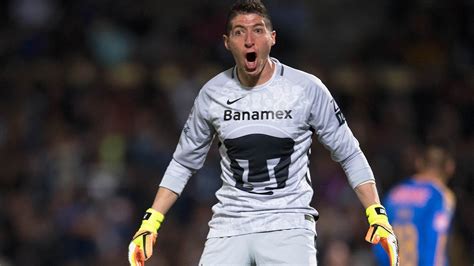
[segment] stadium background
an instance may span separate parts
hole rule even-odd
[[[195,95],[206,80],[219,72],[232,66],[232,58],[223,47],[221,38],[226,14],[231,1],[76,0],[9,0],[0,4],[0,265],[126,265],[127,245],[138,226],[144,210],[150,206],[162,174],[170,159]],[[397,181],[411,173],[414,152],[418,144],[435,139],[449,142],[455,150],[458,166],[456,175],[450,184],[458,199],[450,250],[452,265],[472,265],[474,245],[473,193],[474,167],[474,73],[473,69],[474,5],[470,0],[361,1],[337,0],[294,1],[266,1],[277,32],[277,44],[271,54],[285,63],[317,75],[324,81],[338,101],[373,168],[382,194]],[[349,187],[339,166],[331,161],[327,151],[315,141],[311,166],[315,187],[314,206],[320,210],[318,248],[321,265],[370,265],[372,261],[369,245],[363,240],[367,227],[362,207]],[[214,143],[204,167],[189,183],[184,193],[167,217],[159,236],[155,253],[149,265],[195,265],[203,248],[214,192],[220,185],[217,152]]]

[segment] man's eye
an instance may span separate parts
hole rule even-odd
[[[233,35],[238,36],[239,36],[243,33],[241,32],[243,31],[238,30],[234,31]]]

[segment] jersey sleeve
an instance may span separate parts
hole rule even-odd
[[[215,132],[209,118],[206,106],[209,106],[210,103],[206,96],[203,88],[195,100],[193,107],[181,133],[180,138],[172,159],[164,175],[160,185],[173,191],[178,194],[180,194],[191,176],[199,169],[203,166],[205,159],[210,147]]]
[[[351,186],[354,188],[360,184],[367,182],[374,182],[374,176],[365,156],[361,150],[358,141],[353,135],[340,109],[327,88],[320,80],[316,78],[314,86],[315,86],[314,95],[312,96],[313,100],[310,111],[309,124],[314,129],[319,141],[324,147],[330,151],[332,160],[340,163],[344,170]]]

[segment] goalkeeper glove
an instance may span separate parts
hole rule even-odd
[[[157,233],[160,226],[164,219],[164,215],[157,211],[151,208],[149,208],[144,215],[142,223],[139,229],[134,236],[129,246],[128,256],[129,262],[131,266],[144,266],[144,262],[152,256],[153,250],[153,246],[155,242],[157,237]]]
[[[390,262],[390,266],[399,266],[398,247],[398,242],[396,238],[392,228],[388,220],[385,209],[382,205],[378,204],[373,204],[366,209],[366,215],[368,219],[370,226],[365,238],[366,241],[373,244],[377,244],[380,242],[385,251],[389,257]]]

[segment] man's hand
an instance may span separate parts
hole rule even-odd
[[[160,226],[164,219],[164,215],[157,211],[151,208],[149,208],[144,215],[142,223],[139,229],[134,236],[129,246],[129,251],[128,256],[129,262],[131,266],[144,266],[144,262],[152,256],[153,250],[153,246],[155,242],[157,237],[157,233]]]
[[[389,257],[390,263],[391,266],[399,266],[398,247],[398,242],[396,238],[392,228],[388,221],[385,209],[381,204],[375,204],[370,206],[366,209],[366,213],[370,227],[366,235],[365,240],[372,244],[376,244],[380,243],[386,252]]]

